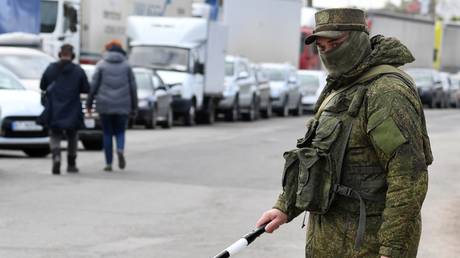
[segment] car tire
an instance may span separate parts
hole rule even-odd
[[[211,99],[210,99],[207,105],[207,109],[203,112],[200,112],[199,119],[200,117],[199,122],[205,124],[211,125],[215,123],[216,116],[216,112],[213,100]]]
[[[89,139],[81,139],[81,142],[85,150],[102,150],[103,148],[103,140],[102,135],[101,137]]]
[[[256,110],[257,106],[255,98],[254,97],[252,101],[246,114],[245,112],[243,115],[244,120],[247,121],[252,121],[256,120]]]
[[[279,114],[279,116],[283,117],[287,117],[289,114],[288,100],[287,96],[282,107],[278,114]]]
[[[268,100],[267,106],[266,106],[265,110],[261,111],[261,113],[262,117],[267,119],[271,117],[273,113],[271,102],[271,100]]]
[[[168,111],[167,117],[165,122],[162,124],[162,128],[168,129],[172,127],[173,125],[173,114],[172,109],[171,107]]]
[[[233,103],[232,108],[225,113],[225,120],[230,122],[234,122],[237,121],[240,115],[239,104],[238,100],[235,100],[234,105]]]
[[[45,148],[39,148],[23,149],[23,152],[30,157],[46,157],[50,152],[49,146]]]
[[[303,114],[303,110],[301,100],[301,98],[300,98],[297,104],[295,109],[293,111],[293,115],[296,116],[301,116]]]
[[[155,109],[152,109],[148,118],[145,122],[145,127],[148,129],[155,129],[157,124],[157,117]]]
[[[194,126],[196,123],[195,118],[196,120],[196,109],[194,105],[192,104],[187,112],[184,116],[184,124],[187,126]]]

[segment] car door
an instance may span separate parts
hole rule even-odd
[[[171,98],[171,94],[169,92],[167,87],[158,75],[154,73],[152,76],[152,80],[154,88],[154,93],[156,98],[158,110],[157,109],[157,114],[163,118],[166,118],[168,114],[170,108],[170,104],[172,100]]]
[[[300,96],[300,92],[298,83],[298,79],[296,73],[294,69],[289,69],[288,81],[289,95],[289,106],[292,108],[297,106]]]

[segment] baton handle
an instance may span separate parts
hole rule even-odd
[[[245,235],[239,240],[219,253],[213,258],[229,258],[231,255],[236,253],[240,251],[246,247],[250,244],[258,237],[265,232],[265,226],[269,223],[267,223],[255,229],[251,232]]]

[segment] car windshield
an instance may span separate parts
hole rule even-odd
[[[286,76],[285,70],[277,68],[263,68],[264,71],[270,81],[286,81],[287,77]]]
[[[225,66],[225,76],[228,76],[229,77],[234,75],[234,62],[228,61],[226,61]]]
[[[415,82],[417,87],[428,87],[432,86],[432,81],[431,72],[427,71],[421,71],[411,70],[406,71],[414,78]]]
[[[132,65],[140,66],[151,67],[162,70],[171,70],[187,72],[189,68],[188,67],[189,53],[188,49],[178,48],[172,47],[150,46],[138,46],[132,48],[129,59]]]
[[[314,75],[306,74],[301,74],[300,76],[299,74],[300,82],[301,86],[309,90],[316,90],[320,85],[318,77]]]
[[[0,68],[0,89],[2,90],[6,89],[7,90],[23,90],[24,88],[20,82],[4,69]]]
[[[40,1],[40,18],[41,16],[40,32],[45,33],[51,33],[55,31],[58,11],[58,2],[56,1],[42,1],[44,0]]]
[[[4,66],[16,75],[19,79],[23,79],[40,80],[43,73],[49,64],[54,61],[52,58],[45,55],[3,55],[0,59],[0,64]]]
[[[150,73],[139,71],[135,71],[134,74],[137,87],[138,90],[152,90],[152,78]]]

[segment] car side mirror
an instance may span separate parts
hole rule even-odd
[[[239,73],[237,77],[237,80],[245,79],[249,77],[249,73],[245,71],[243,71]]]
[[[204,64],[199,62],[195,62],[194,64],[194,68],[193,73],[196,74],[200,74],[204,75],[205,69]]]
[[[167,91],[168,90],[167,86],[163,85],[157,87],[156,86],[155,91],[164,90],[162,91]]]

